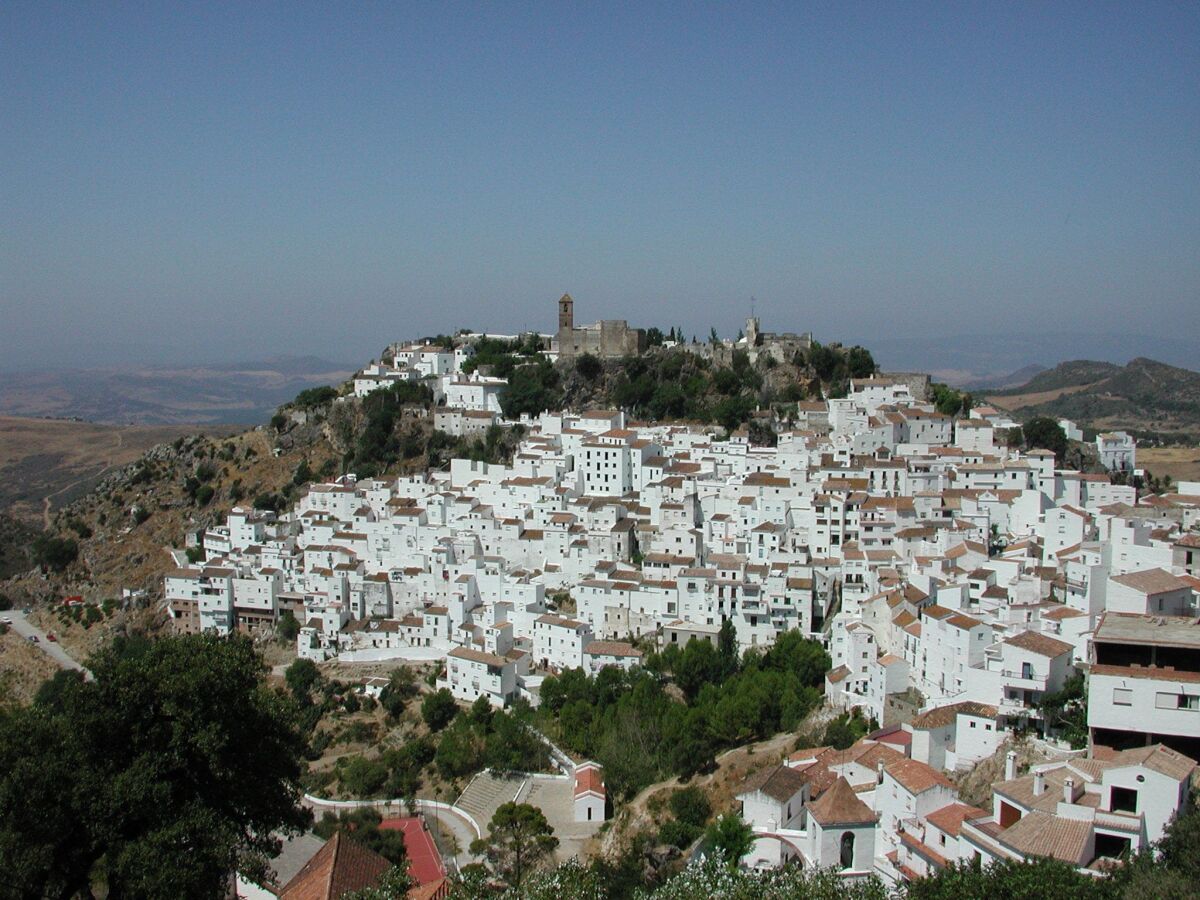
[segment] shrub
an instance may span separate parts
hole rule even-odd
[[[330,385],[302,390],[294,399],[292,404],[297,408],[303,410],[326,406],[337,397],[337,390]]]
[[[422,703],[421,709],[422,717],[432,732],[440,731],[453,720],[459,710],[449,690],[442,688],[426,697]]]
[[[47,569],[60,573],[78,558],[78,544],[74,539],[48,536],[43,534],[38,536],[33,543],[34,562]]]
[[[698,787],[694,785],[674,792],[668,801],[668,805],[672,813],[678,821],[694,827],[699,830],[706,826],[712,812],[711,805],[705,793]]]

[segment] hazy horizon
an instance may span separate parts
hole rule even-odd
[[[940,5],[800,7],[785,5],[595,7],[457,5],[176,7],[9,3],[0,8],[0,114],[0,369],[223,361],[310,354],[353,365],[377,354],[386,341],[466,327],[502,331],[551,330],[556,297],[569,290],[580,321],[622,317],[637,324],[734,335],[754,302],[764,328],[868,345],[968,336],[1125,336],[1152,347],[1157,334],[1175,364],[1200,325],[1200,5]]]

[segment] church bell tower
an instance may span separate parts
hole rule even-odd
[[[572,330],[574,326],[573,311],[573,300],[569,294],[564,294],[558,302],[558,328],[560,333]]]

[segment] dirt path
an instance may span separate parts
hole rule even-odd
[[[64,493],[89,480],[97,480],[110,470],[116,467],[114,460],[116,454],[123,446],[124,436],[118,431],[116,435],[116,444],[110,451],[105,465],[94,473],[81,477],[43,498],[43,521],[45,529],[50,529],[51,524],[52,498]]]

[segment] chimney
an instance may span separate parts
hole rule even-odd
[[[1075,799],[1074,790],[1075,783],[1073,777],[1068,777],[1064,780],[1063,789],[1063,801],[1068,804],[1073,803]]]
[[[1039,771],[1034,773],[1033,790],[1034,796],[1040,796],[1044,793],[1046,788],[1045,781],[1045,776],[1044,772]]]
[[[1006,756],[1005,767],[1005,780],[1010,781],[1016,779],[1017,765],[1017,755],[1015,751],[1009,751]]]
[[[883,780],[885,767],[884,762],[881,761],[877,763],[877,784],[882,784]]]

